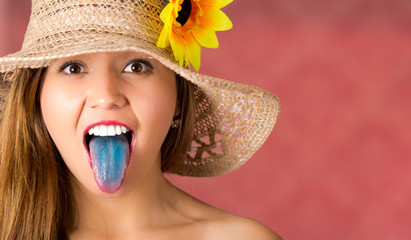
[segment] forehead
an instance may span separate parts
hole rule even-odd
[[[149,55],[141,52],[127,51],[123,51],[125,52],[102,52],[90,53],[78,55],[56,59],[51,62],[50,65],[56,64],[56,63],[69,61],[74,59],[79,60],[83,60],[88,61],[86,60],[95,61],[107,61],[120,62],[123,60],[128,60],[131,58],[139,58],[156,62],[158,62],[156,59]]]

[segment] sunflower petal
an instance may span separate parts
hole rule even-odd
[[[201,46],[191,34],[186,34],[185,37],[187,45],[188,51],[188,58],[194,69],[197,71],[199,70],[201,63],[200,65],[201,57]]]
[[[181,11],[182,8],[181,5],[183,2],[183,0],[178,0],[180,1],[175,1],[174,4],[174,15],[176,19],[178,16],[178,12]]]
[[[156,46],[160,48],[166,48],[169,44],[169,37],[171,28],[169,28],[165,26],[162,31],[157,42]]]
[[[226,6],[232,2],[234,0],[201,0],[200,3],[201,6],[204,7],[214,7],[220,9]]]
[[[171,24],[173,20],[172,18],[173,6],[174,8],[173,4],[171,4],[169,3],[162,11],[160,14],[160,19],[161,19],[163,23],[167,24]]]
[[[157,42],[157,47],[162,48],[171,47],[175,60],[182,66],[189,67],[190,65],[197,71],[199,70],[201,63],[201,46],[209,48],[219,48],[219,43],[215,31],[224,31],[232,28],[232,22],[220,9],[233,1],[231,0],[190,0],[196,3],[196,8],[190,16],[190,24],[182,26],[176,19],[182,7],[181,5],[184,0],[168,0],[169,2],[160,14],[160,19],[163,21],[164,25]]]
[[[217,37],[215,31],[207,28],[200,28],[198,31],[192,32],[193,35],[200,45],[209,48],[218,48],[219,46],[218,38]]]
[[[224,12],[216,8],[210,7],[204,7],[203,10],[203,14],[200,18],[200,21],[201,27],[204,27],[212,29],[216,31],[223,31],[231,29],[233,25],[231,21]]]
[[[181,35],[177,34],[175,34],[172,30],[170,38],[170,44],[172,48],[175,59],[179,62],[180,66],[183,66],[185,59],[185,54],[187,50],[185,45],[185,41],[183,37]]]
[[[168,46],[169,44],[169,38],[171,30],[173,19],[172,14],[173,8],[173,4],[169,3],[163,10],[160,14],[160,18],[164,24],[164,26],[161,32],[158,40],[156,45],[160,48],[164,48]]]

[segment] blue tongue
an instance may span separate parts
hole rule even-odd
[[[93,136],[89,143],[90,155],[92,162],[92,168],[96,182],[102,191],[108,193],[115,193],[120,187],[128,164],[129,152],[129,144],[125,134],[103,137]]]

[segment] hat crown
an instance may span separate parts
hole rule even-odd
[[[171,168],[166,171],[189,176],[215,176],[235,170],[251,157],[254,153],[263,143],[274,127],[279,110],[279,102],[275,96],[263,90],[253,87],[203,75],[181,66],[177,61],[170,46],[163,47],[157,47],[157,43],[163,30],[164,24],[160,16],[168,6],[173,6],[172,10],[177,11],[176,4],[181,2],[166,0],[33,0],[32,13],[22,49],[18,52],[0,58],[0,73],[9,73],[16,69],[27,68],[46,68],[55,59],[99,52],[135,51],[145,53],[151,56],[183,78],[193,83],[195,103],[195,124],[192,143],[186,158],[182,158]],[[0,93],[8,91],[9,87],[0,86]],[[206,6],[211,6],[208,0],[199,0]],[[219,5],[228,4],[231,0],[219,1]],[[0,106],[5,96],[0,94]],[[211,13],[208,18],[215,16]],[[210,7],[212,11],[218,9]],[[14,75],[5,75],[10,78]]]
[[[159,17],[162,10],[167,4],[168,0],[33,0],[32,5],[32,11],[29,23],[23,44],[23,49],[36,49],[36,47],[48,45],[48,47],[64,45],[65,40],[69,41],[76,34],[84,35],[94,33],[103,33],[128,36],[146,41],[155,45],[161,32],[163,25]]]

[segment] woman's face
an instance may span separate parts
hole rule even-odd
[[[173,117],[180,111],[175,107],[177,99],[175,73],[164,66],[156,60],[142,53],[130,52],[118,53],[95,53],[55,60],[48,68],[42,83],[40,95],[41,112],[47,128],[63,159],[78,183],[94,194],[103,195],[114,193],[120,195],[148,177],[160,172],[160,148],[170,127]]]

